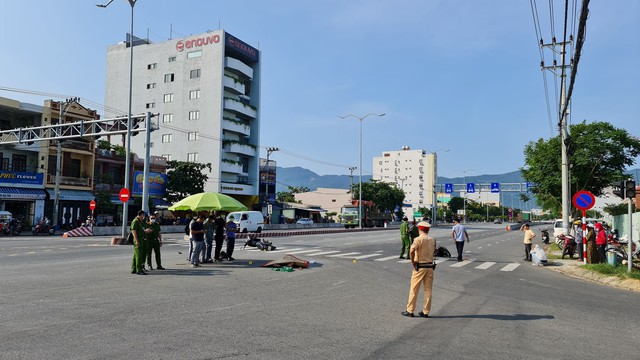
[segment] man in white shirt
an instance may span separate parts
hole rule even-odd
[[[452,229],[452,237],[456,244],[457,251],[458,255],[457,257],[457,261],[463,261],[462,254],[463,252],[465,237],[468,244],[469,240],[469,236],[467,232],[466,227],[461,224],[460,225],[460,221],[457,217],[454,221],[454,225]]]

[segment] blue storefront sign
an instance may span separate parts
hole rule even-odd
[[[27,185],[38,185],[43,186],[44,174],[40,173],[23,172],[19,172],[9,171],[0,170],[0,185],[10,184]]]
[[[166,189],[167,179],[167,175],[158,173],[149,172],[149,175],[147,180],[149,185],[149,196],[154,197],[161,197],[165,195]],[[132,193],[134,195],[142,195],[143,191],[143,185],[144,173],[141,171],[134,171],[134,179]]]

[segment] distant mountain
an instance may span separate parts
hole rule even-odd
[[[318,188],[326,188],[349,189],[350,183],[350,179],[349,175],[319,175],[307,169],[300,167],[277,167],[277,182],[276,189],[278,192],[283,191],[288,191],[288,186],[300,187],[303,186],[307,187],[312,191]],[[519,171],[515,171],[506,174],[467,176],[465,182],[486,183],[494,182],[505,183],[514,183],[523,182],[522,178]],[[452,178],[442,177],[438,177],[438,184],[451,183],[460,184],[464,182],[465,178],[461,177]],[[369,175],[363,175],[363,183],[368,181],[373,177]],[[358,183],[359,176],[354,173],[353,182],[354,184]]]

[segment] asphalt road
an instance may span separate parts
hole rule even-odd
[[[270,252],[236,249],[234,263],[208,264],[193,270],[186,261],[187,245],[180,234],[167,234],[163,254],[164,271],[153,270],[148,276],[130,275],[131,246],[110,246],[108,237],[81,238],[39,237],[0,238],[0,359],[175,359],[289,359],[294,358],[317,359],[585,359],[638,357],[640,294],[574,279],[522,261],[524,253],[520,231],[506,232],[501,225],[470,226],[471,243],[465,246],[467,262],[442,261],[436,270],[431,318],[407,318],[400,315],[406,306],[411,265],[398,259],[400,242],[397,230],[270,238],[280,251]],[[258,266],[288,252],[313,262],[309,269],[281,273]],[[432,229],[433,235],[453,252],[449,227]]]

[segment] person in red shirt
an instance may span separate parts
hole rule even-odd
[[[602,224],[603,223],[596,223],[595,228],[597,232],[596,239],[596,248],[600,264],[606,262],[606,258],[605,249],[607,242],[606,240],[607,236]]]

